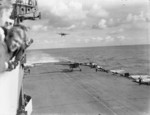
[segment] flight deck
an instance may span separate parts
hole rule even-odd
[[[80,115],[134,115],[150,115],[150,87],[147,85],[140,85],[126,78],[113,75],[109,73],[103,72],[95,72],[95,70],[85,66],[81,66],[82,71],[76,71],[70,72],[67,67],[59,66],[52,63],[50,64],[45,64],[36,66],[31,69],[31,73],[26,75],[24,81],[24,91],[32,96],[33,102],[33,110],[32,115],[69,115],[73,114]]]

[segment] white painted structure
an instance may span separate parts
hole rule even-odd
[[[16,67],[17,68],[11,71],[7,71],[2,73],[0,73],[0,115],[16,115],[17,113],[17,111],[19,107],[19,102],[20,92],[21,90],[23,77],[24,71],[20,65],[20,64]],[[29,108],[30,109],[29,112],[30,114],[32,111],[32,99],[29,104],[27,109]],[[27,111],[29,110],[25,110]]]

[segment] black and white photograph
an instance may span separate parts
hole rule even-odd
[[[150,115],[150,0],[0,0],[0,115]]]

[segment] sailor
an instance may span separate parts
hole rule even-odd
[[[139,85],[141,85],[142,81],[141,75],[139,78]]]
[[[5,62],[5,68],[9,69],[7,70],[11,70],[13,69],[17,66],[19,61],[22,61],[20,60],[24,58],[22,58],[24,54],[25,50],[33,41],[34,40],[30,40],[29,42],[27,35],[27,28],[25,26],[21,25],[16,25],[10,28],[10,29],[3,27],[0,28],[1,45],[2,44],[3,44],[3,48],[8,55],[6,55],[10,58],[8,60],[4,60],[8,62]],[[0,54],[0,55],[4,55],[2,54]]]

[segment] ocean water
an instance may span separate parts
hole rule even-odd
[[[68,61],[68,60],[80,62],[94,62],[102,66],[103,68],[108,69],[123,69],[128,72],[132,74],[150,74],[150,52],[149,54],[150,49],[150,45],[130,45],[128,46],[114,46],[100,47],[96,47],[78,48],[74,48],[54,49],[48,49],[28,50],[27,53],[27,62],[30,63],[47,63],[63,61]]]

